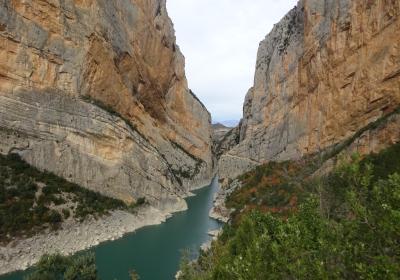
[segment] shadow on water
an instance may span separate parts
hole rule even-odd
[[[212,206],[214,193],[218,190],[218,178],[215,178],[210,185],[194,192],[196,196],[187,198],[188,210],[184,212],[177,213],[165,223],[158,225],[145,227],[120,239],[103,243],[98,246],[91,249],[96,255],[96,259],[99,275],[102,280],[129,280],[128,272],[133,269],[139,274],[141,280],[168,280],[173,279],[178,269],[182,250],[189,248],[197,252],[201,244],[209,240],[208,231],[219,228],[222,225],[208,216],[210,210]],[[4,277],[0,277],[0,280],[21,280],[25,272],[18,272]]]

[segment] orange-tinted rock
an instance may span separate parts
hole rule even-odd
[[[168,201],[180,200],[187,190],[210,179],[212,175],[211,137],[210,114],[188,89],[184,68],[184,58],[176,44],[172,23],[167,14],[165,0],[123,0],[85,0],[63,1],[48,0],[20,1],[0,1],[0,125],[2,138],[1,145],[2,152],[18,151],[24,159],[40,168],[52,171],[70,180],[97,191],[129,201],[144,196],[162,205],[170,206]]]

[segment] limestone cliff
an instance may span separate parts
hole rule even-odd
[[[244,106],[244,116],[240,134],[240,143],[221,158],[219,168],[222,177],[233,177],[260,163],[272,160],[278,161],[298,158],[306,154],[319,152],[332,147],[356,134],[362,128],[397,109],[400,104],[400,1],[394,0],[301,0],[273,29],[269,35],[260,44],[258,52],[254,85],[247,94]],[[399,139],[398,130],[390,129],[391,125],[381,127],[380,132],[362,134],[363,139],[355,142],[361,143],[362,149],[377,150]]]
[[[192,188],[208,182],[212,175],[211,135],[210,116],[207,110],[188,88],[184,70],[184,58],[175,42],[175,37],[172,23],[167,14],[165,0],[0,0],[0,153],[17,152],[28,162],[41,169],[47,170],[90,189],[127,201],[132,201],[143,196],[161,208],[182,204],[182,197]]]

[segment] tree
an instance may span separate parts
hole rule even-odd
[[[216,279],[221,280],[238,279],[400,279],[400,161],[397,153],[385,152],[364,158],[355,155],[350,162],[344,162],[328,175],[318,179],[318,185],[315,191],[311,190],[300,203],[296,210],[284,216],[274,213],[257,211],[243,212],[236,223],[232,223],[206,254],[196,262],[190,262],[186,255],[182,258],[180,280]],[[262,178],[256,171],[251,178]],[[247,191],[243,189],[238,193]]]
[[[34,267],[33,272],[23,279],[26,280],[98,280],[94,253],[90,253],[85,255],[70,257],[64,257],[59,254],[51,255],[43,255],[38,264]]]

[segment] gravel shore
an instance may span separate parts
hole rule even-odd
[[[181,203],[174,205],[172,209],[162,211],[150,206],[143,207],[135,214],[122,211],[113,211],[109,215],[98,219],[90,218],[81,223],[71,220],[63,224],[61,229],[54,232],[47,232],[25,239],[14,241],[3,247],[0,246],[0,275],[19,270],[23,270],[37,263],[42,255],[48,253],[60,253],[64,255],[70,255],[82,250],[98,245],[99,243],[120,238],[124,235],[145,226],[154,225],[164,222],[175,212],[187,210],[186,202],[182,199]]]

